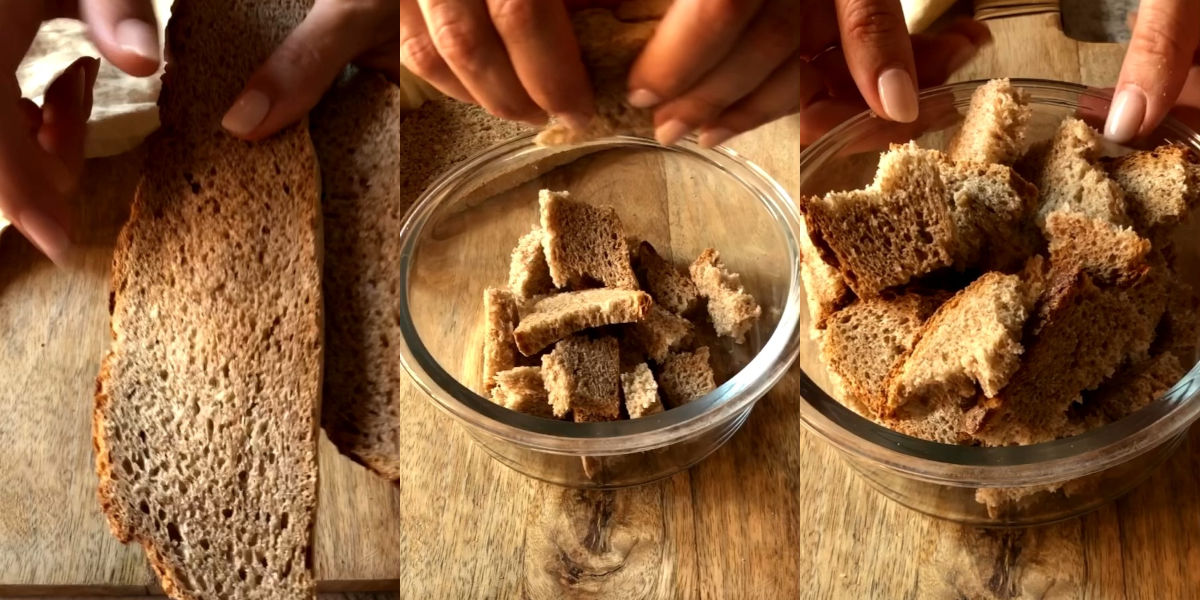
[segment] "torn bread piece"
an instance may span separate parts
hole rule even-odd
[[[1037,298],[1019,276],[990,272],[980,277],[940,307],[923,326],[911,350],[897,362],[886,380],[888,413],[906,404],[915,402],[927,406],[956,406],[975,397],[981,391],[986,398],[994,398],[1018,369],[1024,348],[1021,343],[1023,328]]]
[[[652,305],[650,295],[640,291],[605,289],[595,289],[576,292],[568,292],[548,297],[535,303],[514,330],[514,336],[519,352],[530,357],[555,342],[575,333],[592,328],[639,321],[645,318]]]
[[[699,299],[696,287],[692,280],[659,254],[649,242],[642,241],[636,245],[633,262],[636,273],[644,289],[650,293],[656,304],[679,315],[687,315],[697,306]]]
[[[1138,232],[1148,235],[1180,223],[1195,206],[1200,198],[1200,156],[1192,149],[1179,145],[1164,145],[1154,150],[1135,152],[1107,161],[1108,172],[1124,192],[1129,216]]]
[[[883,425],[894,431],[916,438],[946,444],[963,444],[972,442],[971,434],[978,430],[987,413],[986,405],[977,404],[975,397],[960,402],[929,404],[912,403],[899,407],[891,415],[883,417],[880,421]]]
[[[1009,167],[995,164],[969,163],[944,161],[940,170],[947,189],[958,242],[956,266],[960,268],[977,266],[985,270],[999,270],[1008,271],[1020,268],[1027,258],[1038,251],[1042,242],[1040,234],[1030,221],[1038,206],[1038,190]]]
[[[638,289],[637,279],[632,269],[624,228],[614,209],[610,207],[599,207],[571,199],[569,192],[541,190],[539,194],[540,222],[544,234],[543,243],[546,260],[553,283],[560,288],[579,288],[593,282],[600,282],[606,287],[631,290]]]
[[[1147,259],[1151,249],[1151,242],[1141,236],[1131,228],[1117,225],[1082,213],[1059,210],[1047,215],[1045,227],[1051,261],[1059,268],[1077,267],[1087,271],[1095,280],[1104,284],[1125,285],[1137,280],[1150,268]]]
[[[1083,403],[1084,411],[1092,415],[1088,429],[1098,425],[1117,421],[1141,409],[1160,397],[1183,378],[1188,370],[1174,354],[1165,352],[1124,368],[1093,392],[1086,394]]]
[[[483,302],[485,318],[485,335],[483,345],[483,378],[485,395],[490,392],[496,384],[495,378],[496,374],[516,367],[518,351],[513,338],[513,333],[517,319],[517,305],[512,293],[507,290],[496,288],[487,288],[484,292]]]
[[[700,294],[707,299],[708,312],[715,330],[719,335],[732,338],[738,344],[744,343],[745,337],[761,315],[762,309],[753,296],[747,293],[738,274],[729,272],[721,261],[719,252],[711,248],[707,248],[690,267],[691,278]]]
[[[635,419],[663,412],[664,408],[659,397],[658,385],[647,363],[640,363],[631,370],[620,375],[625,407],[630,419]]]
[[[1083,121],[1075,118],[1068,118],[1063,120],[1046,150],[1035,181],[1041,195],[1041,202],[1037,217],[1039,226],[1043,225],[1047,216],[1056,211],[1077,212],[1118,225],[1126,226],[1132,224],[1127,214],[1124,193],[1121,188],[1097,162],[1101,147],[1101,136]]]
[[[495,377],[495,385],[491,392],[492,401],[511,410],[545,418],[555,418],[546,388],[543,380],[541,367],[517,367],[497,373]]]
[[[972,95],[971,102],[960,129],[949,144],[947,153],[952,160],[960,162],[1011,165],[1018,159],[1023,149],[1027,127],[1032,115],[1028,93],[1013,86],[1009,79],[994,79],[978,87]]]
[[[710,349],[703,345],[692,352],[675,353],[668,356],[659,371],[657,382],[670,408],[674,408],[691,402],[713,391],[716,387],[713,372],[710,365]]]
[[[801,214],[800,223],[801,278],[804,285],[810,318],[810,337],[817,340],[825,328],[829,317],[852,300],[853,296],[846,284],[840,271],[823,258],[811,238],[806,220]]]
[[[554,416],[561,418],[572,412],[575,422],[616,421],[620,414],[620,382],[618,341],[614,338],[608,337],[593,340],[581,335],[575,335],[559,341],[552,352],[542,357],[542,375]]]
[[[1194,289],[1177,274],[1172,273],[1168,275],[1166,309],[1158,325],[1157,336],[1151,347],[1151,354],[1157,354],[1169,352],[1175,355],[1188,369],[1197,361],[1197,347],[1200,342],[1200,298]]]
[[[534,227],[531,231],[520,238],[512,254],[508,282],[509,289],[517,299],[525,300],[552,292],[554,287],[546,259],[543,242],[544,234],[540,228]]]
[[[695,327],[690,321],[656,305],[652,305],[642,321],[622,326],[623,337],[634,344],[650,359],[660,364],[670,352],[678,350],[683,346],[692,334]]]

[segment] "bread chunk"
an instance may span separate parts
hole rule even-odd
[[[958,162],[1011,165],[1017,160],[1023,150],[1027,126],[1032,114],[1027,93],[1013,86],[1008,79],[997,79],[990,81],[976,89],[972,96],[970,105],[960,129],[948,145],[948,154],[951,159]]]
[[[646,363],[640,363],[629,372],[620,374],[626,412],[632,420],[663,412],[664,408],[658,394],[658,385],[651,371]]]
[[[800,240],[801,261],[800,268],[810,315],[810,334],[813,339],[819,338],[821,331],[825,329],[829,317],[852,300],[853,296],[846,284],[840,271],[824,259],[810,237],[808,225],[805,218],[801,215],[800,220],[801,233]]]
[[[1086,395],[1083,404],[1088,412],[1095,416],[1088,429],[1098,425],[1117,421],[1143,408],[1161,396],[1182,379],[1188,370],[1174,354],[1166,352],[1127,367],[1119,372],[1095,391]]]
[[[1147,257],[1151,250],[1151,243],[1132,229],[1080,213],[1060,210],[1047,216],[1045,228],[1052,262],[1061,268],[1070,265],[1087,271],[1095,280],[1104,284],[1127,284],[1140,278],[1149,268]]]
[[[644,289],[650,293],[656,304],[679,315],[689,314],[698,304],[699,298],[696,287],[692,280],[659,254],[649,242],[641,241],[636,247],[634,259],[635,271]]]
[[[1041,194],[1041,205],[1038,212],[1038,224],[1042,225],[1047,217],[1055,211],[1075,212],[1123,226],[1132,225],[1127,215],[1124,193],[1118,184],[1107,176],[1107,172],[1097,164],[1101,143],[1099,134],[1079,119],[1067,118],[1061,124],[1047,149],[1035,182]]]
[[[512,293],[507,290],[495,288],[487,288],[484,292],[485,335],[483,346],[483,377],[485,394],[490,393],[496,383],[495,378],[496,374],[517,367],[517,350],[513,337],[513,332],[517,319],[517,305]]]
[[[892,414],[881,419],[881,423],[894,431],[920,439],[947,444],[963,444],[972,442],[972,433],[978,430],[982,420],[986,415],[986,407],[975,402],[975,398],[959,402],[930,404],[912,403],[899,407]]]
[[[558,294],[536,302],[514,330],[514,337],[519,351],[526,356],[532,356],[553,343],[575,333],[595,327],[640,321],[645,318],[652,305],[651,297],[644,292],[628,290],[596,289]]]
[[[623,334],[639,347],[646,356],[656,362],[661,363],[670,352],[680,349],[693,332],[694,326],[690,321],[664,309],[657,305],[652,305],[643,320],[623,327]]]
[[[708,347],[702,346],[691,352],[682,352],[669,355],[663,364],[658,375],[658,384],[669,406],[673,408],[689,403],[713,391],[716,387],[713,372],[710,365],[710,351]]]
[[[119,237],[112,268],[111,343],[98,377],[94,410],[93,437],[101,507],[119,541],[141,543],[166,595],[176,599],[266,598],[313,599],[312,532],[317,499],[317,451],[324,335],[321,284],[322,222],[318,165],[306,123],[299,123],[253,145],[233,138],[218,128],[223,113],[259,64],[306,15],[311,1],[210,0],[175,3],[168,31],[166,72],[158,105],[162,128],[151,137],[143,174],[128,220]]]
[[[491,391],[493,402],[511,410],[545,418],[555,418],[546,388],[543,380],[541,367],[517,367],[497,373],[495,377],[495,386]]]
[[[593,340],[583,336],[572,336],[557,343],[553,351],[542,358],[542,374],[554,416],[561,418],[572,412],[576,422],[608,421],[619,419],[620,402],[619,393],[620,382],[618,344],[615,338],[607,337]]]
[[[1195,151],[1180,145],[1164,145],[1154,150],[1136,152],[1111,160],[1108,164],[1108,171],[1124,192],[1128,212],[1138,232],[1147,235],[1180,223],[1195,206],[1200,195],[1200,156]]]
[[[521,300],[527,300],[539,295],[543,295],[554,291],[554,286],[546,259],[543,243],[544,235],[540,228],[535,228],[520,238],[512,254],[508,282],[509,288],[514,296]]]
[[[704,250],[690,268],[691,278],[700,294],[708,300],[708,312],[715,330],[719,335],[732,338],[736,343],[743,343],[746,335],[761,315],[761,308],[753,296],[746,292],[739,275],[729,272],[723,264],[717,251],[711,248]]]
[[[1190,369],[1197,359],[1197,346],[1200,341],[1200,298],[1192,287],[1175,273],[1168,274],[1166,309],[1158,326],[1157,335],[1151,349],[1151,354],[1170,353],[1175,355],[1186,368]]]
[[[994,398],[1018,369],[1023,348],[1021,341],[1023,328],[1037,298],[1029,292],[1019,276],[992,272],[980,277],[940,307],[922,327],[910,351],[895,364],[886,381],[889,412],[911,402],[932,406],[955,406],[975,398],[980,391],[988,398]]]
[[[886,392],[885,383],[888,374],[900,358],[911,349],[924,322],[932,315],[939,305],[939,299],[912,293],[859,299],[830,317],[821,346],[821,358],[831,371],[841,379],[845,394],[865,407],[871,415],[877,417],[884,414]]]
[[[624,228],[614,209],[610,207],[598,207],[570,199],[569,192],[541,190],[539,194],[541,228],[544,232],[543,245],[551,278],[557,287],[581,288],[591,281],[603,283],[607,287],[632,290],[639,288],[632,268]]]
[[[940,170],[950,196],[951,209],[959,242],[956,264],[959,268],[979,267],[985,270],[999,270],[1008,271],[1019,268],[1027,258],[1038,251],[1041,244],[1041,237],[1030,221],[1038,206],[1038,193],[1036,188],[1007,166],[992,164],[952,162],[943,162]]]

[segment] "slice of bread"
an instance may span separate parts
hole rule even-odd
[[[833,313],[847,304],[854,298],[839,270],[824,259],[810,237],[808,226],[805,218],[801,215],[800,221],[801,278],[804,285],[810,320],[810,336],[814,339],[818,339],[825,328],[828,319]]]
[[[1085,410],[1098,418],[1091,419],[1093,426],[1103,423],[1111,423],[1134,413],[1157,399],[1182,379],[1188,370],[1174,354],[1166,352],[1134,364],[1123,369],[1094,392],[1086,394],[1083,403]]]
[[[1041,205],[1038,211],[1038,224],[1042,225],[1048,215],[1056,211],[1077,212],[1122,226],[1131,224],[1126,212],[1126,203],[1122,189],[1097,162],[1101,146],[1101,136],[1083,121],[1072,117],[1063,120],[1045,153],[1040,170],[1034,181],[1041,194]]]
[[[912,348],[894,365],[885,382],[888,413],[911,402],[927,406],[958,406],[982,393],[986,398],[995,398],[1021,364],[1023,328],[1036,300],[1019,276],[990,272],[980,277],[940,307],[922,327]]]
[[[644,319],[652,306],[652,301],[649,295],[641,291],[605,289],[595,289],[553,295],[535,303],[528,314],[523,317],[514,331],[514,338],[519,351],[526,356],[532,356],[557,341],[584,330],[609,325],[635,322]]]
[[[657,381],[669,408],[678,407],[693,401],[713,391],[716,387],[713,372],[710,365],[710,349],[703,345],[692,352],[676,353],[669,355],[662,365],[658,373]]]
[[[261,60],[305,17],[310,3],[299,1],[210,0],[176,3],[167,33],[168,62],[159,104],[162,128],[152,136],[141,183],[116,247],[110,303],[112,342],[97,379],[93,433],[101,506],[117,539],[140,542],[167,595],[175,599],[314,598],[312,531],[317,499],[317,452],[323,346],[320,185],[316,158],[305,122],[291,126],[269,139],[251,144],[232,138],[219,128],[222,114]]]
[[[1008,79],[994,79],[976,89],[972,96],[970,105],[960,129],[948,145],[948,154],[952,160],[961,162],[1012,165],[1023,152],[1027,126],[1032,114],[1027,93],[1013,86]]]
[[[553,117],[548,127],[537,136],[537,143],[548,146],[563,145],[620,134],[652,137],[654,132],[653,110],[639,109],[629,106],[627,82],[630,70],[642,49],[652,36],[658,24],[656,20],[632,19],[623,22],[610,9],[596,8],[574,12],[571,18],[584,65],[589,75],[595,97],[596,114],[586,131],[574,131]]]
[[[761,315],[762,309],[753,296],[747,293],[738,274],[729,272],[721,261],[719,252],[709,247],[692,264],[689,269],[691,277],[700,295],[707,299],[707,308],[712,324],[719,335],[732,338],[738,344],[744,343],[746,335],[755,324]]]
[[[966,444],[972,441],[972,432],[977,431],[982,420],[986,415],[986,408],[975,402],[975,397],[962,402],[942,403],[931,405],[919,403],[912,403],[900,407],[892,414],[881,419],[881,423],[894,431],[920,439],[947,444]]]
[[[1148,235],[1181,222],[1195,205],[1200,197],[1200,156],[1194,151],[1181,145],[1165,145],[1151,151],[1135,152],[1112,160],[1107,163],[1109,173],[1124,191],[1128,212],[1137,231]]]
[[[554,416],[561,418],[572,412],[575,422],[613,421],[620,417],[620,378],[617,340],[611,336],[593,340],[579,335],[566,338],[556,344],[554,350],[542,358],[542,375]]]
[[[651,294],[656,304],[679,315],[689,314],[697,305],[699,301],[698,292],[692,280],[659,254],[649,242],[642,241],[636,245],[633,258],[635,272],[643,288]]]
[[[528,300],[536,296],[547,294],[555,290],[546,260],[543,242],[544,234],[540,228],[535,228],[520,238],[512,254],[508,282],[509,288],[514,296],[521,300]]]
[[[1170,353],[1175,355],[1185,367],[1190,368],[1197,360],[1197,346],[1200,341],[1200,298],[1192,287],[1178,275],[1172,273],[1168,277],[1168,295],[1166,308],[1158,327],[1157,336],[1151,347],[1151,354]]]
[[[1045,227],[1051,262],[1060,268],[1079,268],[1088,272],[1095,280],[1104,284],[1127,284],[1137,280],[1150,268],[1147,260],[1152,244],[1132,229],[1076,212],[1058,210],[1047,216]]]
[[[571,199],[568,192],[541,190],[539,194],[540,217],[545,255],[551,277],[557,287],[579,289],[597,281],[607,287],[621,289],[639,289],[631,264],[629,251],[623,226],[613,207],[598,207]]]
[[[822,198],[811,197],[801,202],[800,207],[806,218],[812,240],[824,258],[840,270],[851,289],[860,297],[874,297],[886,289],[900,285],[953,264],[958,248],[954,222],[946,200],[948,193],[939,173],[937,157],[929,153],[891,151],[881,157],[875,185],[864,190],[831,193]]]
[[[886,377],[900,358],[911,349],[923,324],[935,311],[939,304],[938,299],[916,294],[889,295],[858,300],[830,316],[821,345],[821,358],[830,370],[837,375],[848,399],[842,399],[846,404],[861,404],[873,417],[884,414]]]
[[[959,268],[976,267],[986,270],[1010,271],[1019,268],[1027,258],[1038,251],[1042,243],[1041,237],[1030,221],[1038,206],[1038,190],[1009,167],[993,164],[953,162],[946,160],[940,170],[950,196],[951,209],[956,228],[956,237],[959,241],[956,264]]]
[[[669,353],[681,349],[694,331],[694,326],[690,321],[656,305],[652,305],[643,320],[622,327],[623,337],[640,349],[642,354],[657,363],[661,363]]]
[[[512,293],[505,289],[486,288],[483,298],[485,335],[483,345],[483,394],[487,395],[496,385],[496,374],[517,367],[518,351],[514,342],[513,332],[517,322],[517,303]]]
[[[658,394],[658,385],[651,371],[646,363],[639,363],[631,371],[621,374],[621,383],[626,411],[631,419],[639,418],[663,412],[664,408]]]
[[[493,402],[511,410],[545,418],[555,418],[546,388],[543,380],[541,367],[523,366],[496,373],[495,386],[490,392]]]

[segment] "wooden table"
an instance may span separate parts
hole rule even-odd
[[[534,483],[493,461],[424,401],[411,406],[439,434],[414,441],[413,452],[427,464],[396,488],[366,472],[323,442],[321,503],[316,530],[316,567],[322,590],[399,590],[401,598],[561,597],[664,598],[798,597],[903,598],[1183,598],[1200,592],[1200,437],[1195,437],[1159,472],[1129,496],[1080,519],[1042,528],[1004,532],[971,529],[917,515],[876,495],[798,421],[796,396],[780,386],[759,404],[741,433],[704,463],[661,483],[619,492],[580,492]],[[56,271],[13,234],[0,241],[0,370],[8,379],[0,394],[0,446],[7,452],[0,474],[0,594],[152,594],[159,591],[138,547],[122,547],[109,535],[95,498],[89,431],[93,374],[107,342],[106,294],[111,245],[124,216],[140,158],[134,155],[91,163],[79,222],[87,225],[86,268],[69,274]],[[1123,50],[1116,46],[1079,44],[1062,37],[1054,14],[991,22],[996,42],[965,69],[960,78],[1041,77],[1104,85],[1114,80]],[[733,146],[796,190],[796,122],[787,119],[734,142]]]

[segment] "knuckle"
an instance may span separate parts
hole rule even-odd
[[[865,0],[847,3],[842,16],[845,41],[847,44],[856,43],[873,42],[881,38],[898,34],[907,31],[902,19],[893,12],[882,6],[877,2]]]
[[[800,46],[801,42],[798,33],[799,29],[798,25],[786,19],[768,19],[756,33],[756,41],[761,56],[777,60],[781,57],[785,57],[791,54]]]
[[[469,23],[463,18],[451,15],[447,15],[431,29],[431,37],[434,45],[446,62],[470,71],[477,65],[479,60],[478,53],[480,47],[479,38]]]
[[[734,100],[727,98],[721,98],[709,93],[694,93],[680,101],[678,110],[678,117],[685,122],[692,123],[706,123],[716,118],[732,104]]]
[[[280,45],[274,58],[280,63],[287,66],[290,71],[296,73],[309,73],[318,71],[323,62],[323,56],[318,50],[308,43],[296,40]]]
[[[499,31],[526,32],[537,30],[538,10],[536,0],[492,0],[489,4],[491,19]]]
[[[1147,60],[1160,64],[1168,64],[1190,54],[1191,50],[1186,50],[1177,38],[1175,31],[1169,22],[1164,17],[1153,14],[1139,15],[1139,21],[1129,44],[1129,54],[1143,60]]]
[[[409,70],[418,76],[428,78],[441,71],[443,66],[443,62],[431,40],[426,35],[417,35],[401,41],[400,52],[401,63]]]

